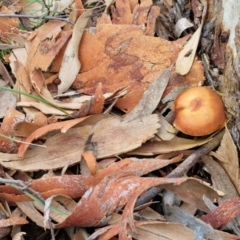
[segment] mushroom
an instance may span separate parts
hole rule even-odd
[[[195,136],[202,136],[210,134],[222,128],[226,121],[224,105],[222,100],[216,92],[206,87],[193,87],[188,89],[183,92],[176,98],[174,103],[175,117],[173,124],[178,130],[188,135]]]

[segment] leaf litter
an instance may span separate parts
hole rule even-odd
[[[0,236],[11,235],[13,240],[25,235],[37,238],[30,230],[30,224],[34,222],[41,233],[49,232],[49,239],[60,239],[63,234],[68,234],[68,239],[155,239],[214,239],[239,239],[239,176],[238,150],[232,138],[230,125],[218,134],[196,138],[182,134],[172,125],[174,118],[172,103],[182,90],[195,86],[207,85],[205,74],[213,71],[204,65],[198,49],[204,34],[206,22],[211,21],[205,15],[212,9],[208,2],[192,0],[189,6],[179,2],[163,1],[154,4],[150,1],[81,1],[75,0],[43,7],[45,15],[40,14],[39,3],[25,8],[24,1],[9,6],[7,2],[1,6],[1,13],[13,14],[21,9],[22,13],[31,14],[35,10],[40,18],[36,20],[5,17],[0,25],[1,35],[1,45],[13,50],[3,56],[4,64],[1,68],[1,86],[12,87],[15,92],[0,90],[2,124],[1,122],[0,133],[9,139],[0,137],[0,197],[4,203],[1,208],[5,216],[0,221]],[[72,22],[54,15],[55,9],[67,15]],[[78,228],[76,233],[66,230],[70,227]],[[46,15],[52,14],[53,20],[49,20]],[[193,14],[193,18],[186,13],[190,10]],[[20,20],[25,30],[19,28]],[[163,200],[168,196],[168,201]]]

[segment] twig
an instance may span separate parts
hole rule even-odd
[[[198,149],[188,157],[177,167],[169,174],[168,173],[167,178],[175,178],[182,177],[192,166],[196,164],[201,157],[202,155],[206,155],[207,154],[214,149],[220,144],[224,131],[221,131],[210,141]],[[135,206],[139,206],[144,204],[148,202],[154,197],[160,193],[161,193],[163,189],[156,187],[152,187],[154,188],[149,189],[145,194],[138,198],[138,199]]]
[[[28,18],[39,19],[54,20],[65,21],[73,25],[75,24],[68,19],[69,18],[63,18],[67,16],[60,17],[50,16],[36,16],[21,14],[0,14],[0,17],[8,17],[12,18],[10,17],[23,18]]]
[[[50,13],[50,9],[48,5],[46,4],[45,0],[42,0],[43,4],[47,10],[47,15],[51,14]]]
[[[30,187],[31,183],[30,184],[26,184],[26,183],[20,180],[9,179],[5,179],[0,177],[0,183],[5,184],[9,184],[13,187],[14,187],[19,190],[23,192],[23,193],[27,190],[33,195],[39,199],[43,204],[45,204],[45,200],[44,199],[39,192],[36,191]],[[53,227],[52,223],[50,219],[48,219],[49,226],[51,234],[52,240],[55,240],[55,236]]]

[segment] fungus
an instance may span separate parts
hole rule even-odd
[[[176,98],[174,103],[175,119],[173,125],[180,131],[188,135],[195,136],[202,136],[210,134],[222,128],[226,121],[224,105],[219,95],[214,91],[206,87],[192,87],[183,92]]]

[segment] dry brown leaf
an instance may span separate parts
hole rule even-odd
[[[106,168],[99,170],[94,176],[72,175],[65,175],[56,177],[52,177],[35,180],[32,181],[31,186],[33,189],[41,193],[41,195],[45,198],[49,197],[53,195],[60,195],[60,194],[75,198],[81,197],[88,189],[94,186],[100,182],[103,178],[111,174],[115,174],[121,172],[130,174],[134,174],[139,176],[144,175],[150,172],[164,167],[170,164],[178,162],[181,160],[181,156],[178,156],[172,159],[142,159],[128,158],[112,164]],[[29,201],[30,199],[25,195],[21,192],[9,186],[0,186],[0,197],[14,202],[19,201]],[[0,154],[0,159],[4,159],[4,156]]]
[[[181,240],[192,240],[194,237],[194,233],[188,228],[182,224],[166,222],[159,222],[153,221],[149,222],[145,221],[146,222],[134,222],[136,228],[136,232],[130,231],[128,228],[128,233],[133,237],[139,240],[149,239],[154,240],[163,240],[167,239],[174,240],[178,239]],[[97,238],[99,236],[98,240],[105,240],[109,239],[109,240],[113,237],[118,234],[119,225],[111,225],[106,227],[102,228],[98,231],[97,231],[89,237],[89,240],[93,240]]]
[[[224,196],[222,197],[221,198],[220,202],[233,197],[239,196],[239,195],[236,188],[230,178],[221,166],[220,164],[215,161],[209,156],[202,156],[202,159],[208,170],[211,175],[212,180],[213,178],[214,185],[216,189],[221,191],[224,192]]]
[[[2,228],[15,225],[27,224],[28,222],[25,218],[21,217],[11,217],[7,219],[0,219],[0,228]]]
[[[161,10],[161,8],[159,6],[155,5],[150,5],[150,10],[148,14],[147,20],[147,24],[145,25],[147,25],[145,33],[148,36],[154,36],[155,34],[156,24],[158,16],[159,17]]]
[[[21,63],[18,61],[14,61],[10,64],[12,72],[16,78],[18,84],[22,87],[21,90],[27,93],[31,93],[32,92],[32,88],[29,75],[28,75],[26,70],[22,63]],[[16,89],[16,86],[15,87]]]
[[[166,102],[175,100],[175,99],[179,93],[180,93],[178,89],[180,89],[180,91],[182,91],[186,88],[193,86],[201,86],[205,83],[204,69],[201,61],[197,60],[195,60],[188,74],[187,74],[183,76],[177,73],[175,68],[173,69],[171,77],[168,85],[163,95],[162,103],[166,103]],[[169,95],[173,95],[174,96],[169,96]]]
[[[174,240],[178,239],[179,240],[190,240],[194,239],[194,232],[192,231],[184,225],[183,224],[164,222],[152,222],[154,223],[148,222],[138,222],[135,224],[137,232],[138,233],[130,232],[131,236],[139,240],[143,240],[147,239],[156,240],[165,239]]]
[[[0,128],[0,134],[10,137],[14,130],[15,125],[19,122],[24,121],[25,117],[24,114],[23,114],[18,111],[14,109],[10,108],[11,109],[8,109],[6,113]],[[17,148],[19,144],[13,141],[5,139],[6,138],[0,137],[0,148],[1,152],[5,152],[12,153],[16,152]]]
[[[94,152],[87,150],[89,151],[85,151],[82,155],[85,160],[90,171],[92,175],[96,174],[97,168],[97,162],[95,157],[93,153]]]
[[[2,159],[2,164],[11,168],[21,169],[25,171],[41,169],[53,169],[62,167],[67,164],[70,165],[80,161],[80,156],[83,152],[86,140],[92,134],[94,134],[92,139],[97,145],[97,158],[102,158],[127,152],[136,148],[153,136],[159,126],[157,115],[151,115],[142,119],[129,122],[125,122],[118,118],[111,117],[99,121],[94,127],[88,126],[71,130],[64,134],[57,134],[47,140],[45,144],[48,147],[44,149],[34,148],[26,154],[25,158],[20,161],[10,161],[6,162],[6,160],[14,156],[4,156],[7,157]],[[37,134],[34,133],[25,140],[30,142],[49,131],[58,129],[63,127],[65,122],[48,127],[46,126],[37,130]],[[28,146],[23,143],[19,149],[19,156],[23,156]],[[60,151],[58,147],[61,142],[65,142],[66,141]],[[72,120],[72,123],[76,124],[76,120]],[[44,163],[43,161],[39,159],[44,159]]]
[[[207,196],[209,198],[213,201],[218,197],[218,193],[211,187],[202,181],[198,180],[194,178],[190,178],[189,181],[183,182],[181,185],[177,186],[162,186],[164,187],[168,190],[175,193],[180,199],[203,211],[205,212],[209,212],[209,209],[203,200],[203,195]],[[191,192],[191,196],[190,194],[186,194],[186,192]]]
[[[142,145],[141,147],[130,152],[127,154],[134,155],[152,155],[164,153],[169,153],[171,152],[185,150],[200,146],[210,141],[212,139],[210,138],[199,140],[195,140],[182,138],[178,137],[175,137],[169,141],[160,141],[148,142]]]
[[[43,224],[43,218],[40,212],[35,208],[33,203],[31,202],[18,202],[16,203],[19,208],[20,208],[22,212],[26,214],[28,216],[32,216],[31,220],[39,226],[44,227]],[[48,229],[48,226],[47,227]]]
[[[221,227],[225,225],[231,221],[240,214],[240,199],[239,197],[235,197],[225,201],[218,207],[212,212],[205,215],[201,218],[204,222],[209,223],[213,228],[217,228]]]
[[[149,139],[153,137],[157,130],[160,126],[158,117],[155,113],[155,115],[150,115],[142,118],[127,122],[119,118],[108,118],[101,121],[95,125],[92,129],[93,136],[91,141],[97,143],[97,158],[103,158],[121,154],[135,149],[140,146]]]
[[[195,233],[195,237],[199,237],[201,239],[212,239],[217,240],[221,239],[224,235],[224,233],[220,231],[215,230],[208,224],[207,224],[199,219],[186,213],[182,211],[176,206],[175,205],[172,209],[171,207],[172,215],[170,216],[166,216],[167,220],[174,222],[178,222],[187,225],[188,228],[192,229]],[[231,234],[225,233],[226,238],[222,238],[225,239],[235,239],[236,236]],[[196,229],[201,228],[198,230]]]
[[[105,98],[102,91],[102,83],[99,83],[96,89],[96,91],[90,103],[91,103],[91,107],[88,114],[90,115],[94,114],[98,114],[102,113],[104,106]]]
[[[103,86],[103,93],[110,92],[114,92],[128,86],[128,94],[124,97],[118,100],[117,106],[123,109],[130,110],[138,103],[147,87],[161,74],[163,70],[171,66],[174,62],[181,47],[185,43],[186,39],[181,39],[172,43],[162,39],[143,35],[145,34],[140,26],[130,25],[122,25],[100,24],[97,26],[95,34],[85,32],[82,39],[79,50],[79,58],[82,65],[81,71],[74,82],[73,87],[80,89],[84,93],[93,95],[97,86],[97,83],[102,82]]]
[[[89,234],[86,229],[87,228],[78,228],[78,230],[71,238],[71,240],[80,240],[78,239],[84,240],[88,240],[89,238]]]
[[[29,49],[31,49],[28,54],[27,62],[26,66],[30,74],[34,69],[40,69],[44,71],[48,69],[52,62],[55,57],[60,50],[71,34],[67,33],[61,34],[62,30],[61,28],[66,24],[64,21],[50,21],[38,28],[29,38]]]
[[[128,1],[120,0],[116,0],[115,3],[115,8],[113,5],[109,6],[111,7],[112,21],[113,24],[129,24],[129,25],[133,23],[133,15],[131,12],[130,6],[130,2]]]
[[[20,232],[16,233],[13,237],[12,240],[22,240],[22,236],[26,234],[25,232]]]
[[[83,32],[86,26],[90,16],[93,10],[89,9],[80,16],[75,24],[73,31],[72,37],[69,42],[66,49],[63,57],[63,61],[59,72],[59,78],[61,82],[58,86],[58,94],[60,94],[64,92],[71,86],[77,75],[81,67],[81,64],[78,58],[79,43],[81,40]]]
[[[158,133],[156,134],[159,138],[159,139],[163,140],[168,141],[172,140],[177,134],[178,130],[177,130],[161,115],[159,115],[161,127],[158,129]]]
[[[61,130],[62,133],[64,133],[69,129],[83,121],[89,117],[85,117],[83,118],[70,120],[62,122],[59,122],[47,125],[40,128],[35,131],[30,135],[28,137],[25,141],[31,143],[32,141],[37,139],[48,133],[52,131],[59,130]],[[24,154],[28,147],[28,145],[24,144],[23,144],[19,147],[18,152],[19,156],[23,158]]]
[[[19,123],[15,125],[14,129],[13,136],[23,137],[25,138],[27,137],[41,127],[43,126],[41,125],[36,124],[23,121],[24,122],[19,122]]]
[[[215,154],[213,154],[220,162],[221,166],[223,167],[227,174],[228,175],[235,186],[239,194],[240,194],[239,174],[239,167],[238,154],[237,149],[234,143],[229,131],[226,127],[225,132],[220,145],[218,149]]]
[[[144,117],[149,115],[152,114],[158,105],[160,100],[161,100],[163,92],[164,92],[169,80],[171,74],[172,68],[168,68],[162,72],[160,76],[159,76],[149,85],[148,89],[144,92],[142,97],[137,105],[132,109],[130,113],[129,113],[125,116],[124,121],[130,121],[135,119]]]
[[[92,189],[90,188],[83,196],[70,216],[66,218],[64,222],[57,225],[56,227],[59,228],[74,226],[96,226],[106,224],[110,215],[114,212],[117,208],[120,209],[127,203],[136,195],[136,189],[138,194],[148,188],[155,185],[168,184],[180,184],[186,180],[185,178],[179,179],[153,178],[143,178],[131,175],[128,175],[120,173],[106,177],[97,185]],[[124,224],[122,220],[121,227],[125,228]]]
[[[36,108],[42,112],[44,114],[48,115],[48,114],[60,116],[63,116],[67,117],[65,113],[61,111],[56,108],[45,104],[41,102],[19,102],[18,101],[17,106],[26,107],[32,107]],[[71,110],[64,110],[70,115],[74,112]]]
[[[140,4],[133,4],[135,5],[132,11],[133,11],[134,17],[133,15],[133,20],[132,24],[139,25],[146,25],[148,21],[148,15],[151,10],[152,6],[153,8],[151,0],[144,0],[146,1],[141,1]],[[148,28],[148,25],[147,26]]]
[[[1,90],[0,93],[0,118],[4,118],[8,109],[11,108],[16,108],[16,105],[17,101],[16,97],[12,92],[6,91]],[[7,83],[0,79],[0,86],[5,86],[5,84]]]
[[[53,196],[46,200],[45,206],[36,202],[18,202],[17,204],[18,206],[24,214],[39,226],[43,227],[44,228],[49,228],[48,222],[44,223],[46,211],[46,209],[44,208],[48,207],[48,203],[51,204],[52,209],[55,209],[49,211],[49,217],[56,222],[61,222],[65,220],[71,213],[76,206],[76,202],[73,200],[67,197],[63,196]]]
[[[168,182],[166,178],[137,178],[133,176],[118,176],[114,175],[110,180],[106,179],[107,183],[103,181],[102,183],[104,185],[101,190],[101,185],[95,187],[91,192],[86,192],[86,199],[79,202],[77,208],[79,213],[84,206],[86,207],[94,200],[98,202],[97,209],[99,210],[93,209],[97,212],[93,216],[99,216],[95,219],[91,220],[89,216],[86,215],[87,213],[83,216],[79,216],[76,210],[70,217],[66,219],[66,224],[73,224],[73,217],[75,217],[75,224],[77,221],[77,219],[83,222],[87,222],[91,224],[100,224],[99,220],[105,218],[106,214],[106,209],[108,212],[114,210],[113,203],[119,207],[121,206],[123,199],[121,194],[122,199],[115,200],[110,193],[117,194],[118,191],[122,191],[122,189],[119,190],[115,187],[115,181],[118,186],[123,184],[125,190],[129,190],[124,194],[126,206],[123,211],[122,217],[119,223],[115,224],[114,235],[119,234],[119,239],[127,239],[127,227],[129,226],[132,231],[136,231],[132,213],[133,213],[134,206],[137,199],[140,194],[149,188],[155,186],[160,186],[164,188],[171,189],[180,190],[175,192],[182,200],[182,196],[186,200],[185,196],[189,189],[184,187],[182,189],[182,184],[187,184],[185,185],[191,186],[194,182],[200,184],[202,183],[196,179],[184,178],[179,178],[173,179],[172,178],[173,182]],[[211,192],[205,191],[209,196],[209,192],[214,193],[212,197],[217,197],[216,192],[208,187]],[[194,202],[198,197],[192,196],[186,201]],[[103,200],[108,197],[111,201]],[[108,207],[105,203],[102,208],[103,203],[107,201]],[[206,187],[202,184],[204,188]]]
[[[195,56],[199,41],[201,34],[202,29],[207,12],[207,4],[205,4],[204,7],[201,23],[199,27],[184,47],[182,51],[180,52],[178,57],[176,61],[176,70],[179,74],[183,75],[187,74],[190,70],[192,66]]]
[[[1,39],[2,39],[7,42],[9,42],[11,38],[10,37],[11,34],[17,35],[19,34],[19,30],[18,25],[19,27],[20,22],[18,18],[2,18],[0,23]],[[13,14],[13,12],[6,7],[4,6],[2,7],[1,8],[1,14]]]

